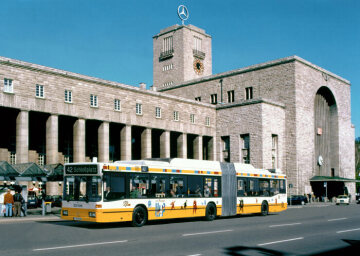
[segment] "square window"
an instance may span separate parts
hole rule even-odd
[[[197,97],[196,96],[195,101],[197,101],[201,102],[201,97]]]
[[[93,107],[98,107],[98,99],[97,95],[95,95],[91,94],[90,97],[90,105]]]
[[[42,85],[36,84],[36,97],[40,98],[44,98],[44,86]]]
[[[121,101],[118,99],[114,99],[114,110],[119,111],[121,111]]]
[[[179,112],[178,111],[174,111],[173,114],[174,121],[179,121]]]
[[[210,117],[206,117],[205,120],[205,124],[206,126],[210,126]]]
[[[68,90],[65,90],[65,102],[68,103],[72,103],[72,91]]]
[[[246,89],[245,87],[246,96],[246,100],[253,99],[253,87],[247,87]]]
[[[142,115],[142,104],[138,103],[136,103],[136,114],[138,115]]]
[[[195,122],[195,115],[194,114],[190,114],[190,122],[194,124]]]
[[[11,79],[4,78],[4,90],[3,90],[4,92],[13,93],[13,80]]]
[[[211,97],[211,104],[217,104],[217,94],[212,94]]]
[[[230,103],[234,102],[234,90],[229,91],[227,92],[228,96],[228,103]]]
[[[156,107],[155,112],[156,119],[157,118],[161,118],[161,108],[160,107]]]

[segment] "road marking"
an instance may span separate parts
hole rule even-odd
[[[328,220],[329,222],[333,221],[344,220],[348,218],[338,218],[336,219],[330,219]]]
[[[98,245],[104,245],[108,244],[123,243],[128,242],[128,240],[123,240],[121,241],[102,242],[100,243],[84,244],[74,245],[67,246],[63,246],[47,248],[33,249],[33,251],[42,251],[49,250],[64,249],[69,248],[82,247]]]
[[[234,230],[219,230],[219,231],[203,232],[199,233],[183,234],[181,235],[183,236],[187,236],[202,235],[211,234],[218,233],[231,232]]]
[[[290,226],[295,225],[299,225],[302,223],[291,223],[289,224],[285,224],[273,225],[269,226],[271,229],[271,227],[275,227]]]
[[[194,254],[192,255],[187,255],[190,256],[201,256],[203,254]]]
[[[359,231],[360,229],[360,228],[356,228],[358,229],[345,230],[341,231],[337,231],[336,233],[342,233],[355,231]]]
[[[291,241],[304,239],[304,237],[298,237],[300,238],[296,238],[284,240],[271,242],[260,244],[258,244],[258,246],[262,246],[267,245],[279,243],[287,242]]]

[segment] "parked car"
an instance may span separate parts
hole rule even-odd
[[[349,205],[350,201],[350,199],[348,195],[339,195],[336,199],[336,205],[342,204],[346,204]]]
[[[53,198],[52,206],[57,207],[61,207],[62,205],[62,196],[58,195],[54,195],[56,196],[52,196]]]
[[[307,197],[303,195],[293,195],[287,199],[289,205],[306,205],[304,204],[308,203],[308,201]]]
[[[33,208],[37,208],[38,206],[38,198],[35,196],[28,196],[27,201],[27,207],[28,209]]]

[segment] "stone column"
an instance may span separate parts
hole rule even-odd
[[[147,128],[142,132],[141,137],[141,157],[142,159],[147,158],[151,158],[152,156],[152,147],[151,140],[152,142],[151,133],[151,129]]]
[[[120,140],[121,154],[120,159],[123,160],[131,160],[132,153],[131,134],[131,126],[129,125],[127,125],[121,129]]]
[[[194,159],[203,160],[203,136],[200,135],[196,137],[194,141]]]
[[[215,161],[219,160],[217,158],[216,140],[216,136],[214,136],[209,142],[209,155],[210,159],[209,160]]]
[[[182,134],[178,137],[177,142],[177,147],[178,157],[181,158],[187,159],[187,134]]]
[[[73,155],[74,162],[85,162],[85,119],[78,119],[75,123],[73,129]]]
[[[163,158],[170,158],[170,131],[165,131],[161,134],[160,139],[160,157]]]
[[[104,122],[102,123],[101,123],[98,129],[98,161],[101,162],[109,162],[109,122]]]
[[[47,119],[46,126],[46,164],[55,164],[59,162],[58,157],[58,116],[56,115],[52,115]]]
[[[23,110],[19,112],[19,113],[16,120],[16,155],[17,163],[25,163],[29,162],[29,155],[28,151],[29,143],[29,112]]]

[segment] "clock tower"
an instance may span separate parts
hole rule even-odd
[[[175,25],[164,29],[158,34],[153,37],[153,86],[157,89],[169,88],[188,81],[206,76],[212,75],[211,35],[206,34],[204,30],[192,25]]]

